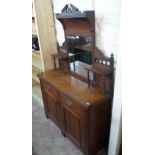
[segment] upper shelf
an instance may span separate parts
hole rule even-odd
[[[40,83],[39,78],[38,79],[37,74],[41,72],[41,71],[43,71],[38,68],[34,66],[32,66],[32,78],[38,82],[39,83]]]
[[[32,34],[37,35],[37,27],[35,22],[32,22]]]
[[[33,61],[32,59],[32,65],[40,69],[41,70],[43,70],[43,66],[42,65],[40,53],[36,52],[32,52],[32,57]]]

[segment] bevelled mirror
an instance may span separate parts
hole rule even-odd
[[[92,65],[92,38],[90,37],[76,36],[72,35],[68,36],[70,35],[67,36],[68,48],[70,64],[70,69],[71,71],[76,73],[82,76],[87,77],[85,69],[85,67],[90,67],[88,66]]]

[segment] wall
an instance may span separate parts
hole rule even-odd
[[[113,103],[112,114],[111,125],[110,138],[108,151],[108,155],[118,155],[119,150],[121,141],[121,137],[122,131],[121,132],[122,126],[122,104],[122,85],[122,71],[121,54],[119,49],[118,52],[118,56],[116,68],[115,80],[114,91]]]
[[[119,29],[120,17],[120,6],[121,8],[120,0],[103,0],[101,4],[101,0],[94,0],[95,2],[95,6],[96,24],[96,45],[103,51],[105,51],[105,54],[109,56],[112,53],[114,53],[115,59],[115,61],[117,57],[118,45]]]

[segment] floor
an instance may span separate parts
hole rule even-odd
[[[32,128],[33,132],[32,137],[32,147],[33,145],[32,151],[32,155],[83,155],[83,154],[67,137],[63,137],[59,129],[51,120],[47,119],[46,118],[44,114],[43,105],[34,98],[32,98]],[[101,152],[101,153],[97,155],[107,155],[103,152]]]

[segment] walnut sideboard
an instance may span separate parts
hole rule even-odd
[[[38,74],[40,81],[45,111],[46,117],[51,119],[60,129],[63,135],[68,137],[85,155],[96,155],[100,150],[108,145],[109,133],[110,128],[111,108],[112,94],[102,95],[100,91],[97,87],[92,87],[88,89],[88,84],[78,79],[70,74],[64,73],[57,69],[58,70],[53,70],[45,72]]]

